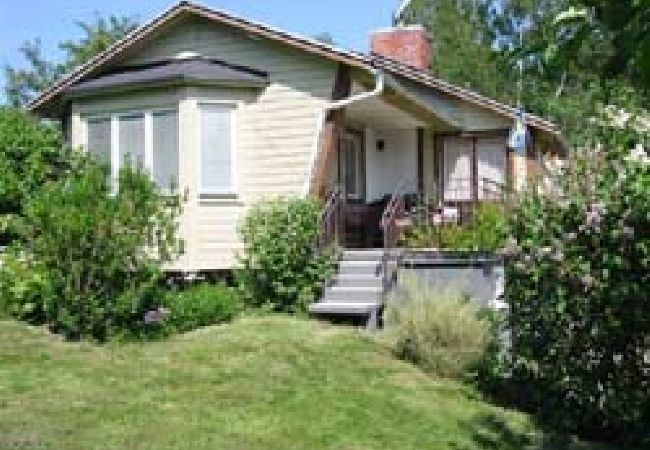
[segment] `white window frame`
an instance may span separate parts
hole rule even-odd
[[[196,135],[198,146],[198,151],[196,155],[196,167],[198,168],[197,185],[197,191],[200,198],[237,198],[239,191],[238,162],[237,151],[237,115],[239,106],[239,102],[230,100],[217,100],[201,99],[196,102],[197,120]],[[203,148],[201,147],[202,139],[202,107],[213,105],[227,106],[231,108],[231,184],[230,189],[221,191],[215,190],[204,189],[202,185],[203,177],[203,164],[202,166]]]
[[[142,115],[144,120],[144,131],[145,171],[154,179],[153,168],[154,170],[153,127],[153,115],[160,113],[174,113],[177,115],[178,137],[178,149],[179,161],[177,162],[179,171],[179,178],[178,183],[180,186],[180,160],[181,138],[181,128],[180,109],[178,105],[173,105],[154,108],[133,109],[107,113],[91,114],[82,116],[83,132],[83,148],[85,153],[89,151],[88,134],[88,122],[94,120],[110,120],[111,124],[111,158],[110,163],[111,181],[115,190],[117,187],[117,182],[119,178],[119,171],[122,164],[120,160],[119,137],[119,120],[123,117],[130,117]]]

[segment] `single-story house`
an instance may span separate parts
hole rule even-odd
[[[348,215],[380,218],[382,214],[364,216],[364,207],[381,204],[398,189],[435,202],[475,202],[487,199],[489,188],[496,186],[520,189],[540,172],[540,155],[560,155],[562,147],[555,125],[541,118],[525,115],[531,138],[525,154],[507,149],[507,136],[518,110],[437,78],[428,72],[433,54],[431,37],[423,26],[397,26],[372,32],[370,54],[342,50],[326,43],[292,34],[226,12],[183,1],[131,33],[41,93],[28,107],[36,115],[61,121],[66,136],[72,146],[85,149],[110,161],[114,175],[127,158],[149,171],[162,188],[171,184],[188,193],[180,228],[187,250],[172,269],[187,272],[232,269],[240,243],[235,229],[249,206],[263,198],[281,195],[318,195],[325,198],[337,186],[343,199],[351,205]],[[373,241],[356,242],[349,246],[373,246]]]

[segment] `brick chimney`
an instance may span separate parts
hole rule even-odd
[[[407,26],[401,26],[373,32],[371,38],[371,53],[393,59],[420,70],[429,70],[432,64],[433,50],[432,40],[426,28],[421,25],[411,25]]]

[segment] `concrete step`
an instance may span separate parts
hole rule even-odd
[[[343,260],[339,262],[339,268],[338,272],[342,275],[371,275],[373,276],[381,274],[381,261],[375,261]]]
[[[365,316],[377,311],[381,308],[381,304],[373,302],[338,302],[334,303],[324,302],[316,303],[309,306],[309,311],[313,314],[349,315],[354,316]]]
[[[327,302],[381,302],[382,298],[382,286],[372,287],[344,287],[334,286],[326,289],[322,301]]]
[[[376,275],[374,274],[340,274],[335,276],[331,283],[331,286],[340,287],[381,287],[383,280],[381,274]]]
[[[370,249],[368,250],[344,250],[341,255],[341,260],[346,261],[381,261],[383,254],[383,250],[377,249]]]

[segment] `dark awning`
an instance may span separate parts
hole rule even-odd
[[[116,70],[93,79],[82,81],[68,88],[65,93],[76,94],[106,89],[135,87],[142,85],[161,83],[204,83],[246,87],[262,87],[269,84],[268,74],[257,70],[241,66],[232,65],[222,61],[199,58],[194,59],[165,61],[144,66],[128,67]]]

